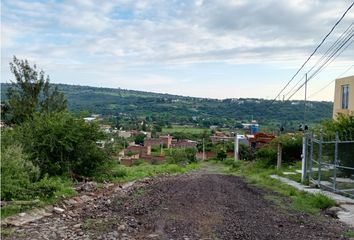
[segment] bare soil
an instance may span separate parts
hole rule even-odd
[[[69,205],[63,214],[57,214],[20,227],[12,228],[10,233],[2,239],[181,239],[185,240],[192,239],[307,239],[347,239],[341,235],[349,228],[336,220],[322,215],[314,216],[279,207],[264,197],[273,193],[251,186],[242,179],[238,177],[203,171],[195,171],[187,174],[149,179],[138,182],[126,191],[111,190],[102,193],[92,200],[71,209]]]

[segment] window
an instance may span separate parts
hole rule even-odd
[[[341,105],[342,109],[348,109],[349,95],[349,85],[343,85],[341,90],[342,90],[341,94],[342,98]]]

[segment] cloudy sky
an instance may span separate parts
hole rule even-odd
[[[244,97],[273,98],[297,70],[349,6],[353,0],[265,0],[259,1],[233,0],[138,0],[134,1],[126,0],[1,0],[1,82],[5,82],[12,78],[8,64],[14,55],[36,64],[50,75],[51,82],[105,87],[133,89],[182,95],[216,98],[235,98]],[[347,48],[322,71],[309,82],[309,96],[330,83],[336,77],[354,74],[354,47],[349,40]],[[354,21],[354,6],[306,67],[292,83],[296,84],[303,76]],[[314,100],[333,100],[333,83],[322,91],[310,98]],[[292,85],[284,91],[286,99],[291,94]],[[303,91],[300,92],[292,98],[303,98]]]

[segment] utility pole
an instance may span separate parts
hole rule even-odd
[[[307,77],[307,73],[306,72],[305,79],[305,89],[304,108],[304,114],[303,125],[303,129],[302,129],[304,134],[303,136],[303,140],[302,159],[302,167],[301,182],[303,183],[305,180],[307,176],[307,142],[306,127],[306,109],[307,91],[307,81],[308,81]]]
[[[203,144],[203,155],[202,158],[204,162],[205,159],[205,146],[204,137],[202,142]]]
[[[234,158],[236,160],[234,161],[239,160],[238,154],[239,150],[239,146],[238,137],[237,138],[238,134],[236,132],[235,136],[234,145]]]
[[[304,109],[303,124],[303,130],[305,134],[306,115],[306,110],[307,94],[307,83],[308,81],[307,76],[307,72],[305,75],[305,89],[304,104]]]

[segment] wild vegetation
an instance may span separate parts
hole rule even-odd
[[[67,102],[62,92],[49,83],[49,78],[43,71],[39,71],[35,65],[31,66],[27,61],[14,58],[10,66],[15,79],[8,85],[6,102],[1,106],[2,118],[8,126],[1,130],[1,200],[7,203],[1,208],[2,218],[35,206],[42,206],[76,194],[72,187],[74,182],[89,179],[100,181],[106,180],[119,181],[126,181],[163,173],[173,173],[184,172],[196,168],[198,165],[190,164],[183,166],[174,164],[152,165],[143,164],[129,168],[121,166],[110,158],[110,153],[118,151],[127,145],[126,140],[119,137],[116,145],[109,144],[103,149],[96,143],[111,137],[101,131],[97,123],[85,122],[81,115],[76,115],[68,111],[66,107]],[[138,135],[135,140],[139,143],[144,139],[142,135]]]
[[[312,194],[301,191],[299,191],[293,187],[280,182],[278,180],[270,178],[270,175],[278,172],[273,168],[266,168],[264,164],[262,158],[257,161],[248,162],[240,160],[238,161],[229,161],[225,163],[230,165],[229,173],[244,177],[247,181],[258,186],[277,192],[280,195],[269,195],[268,198],[278,204],[292,208],[306,213],[315,214],[330,207],[335,206],[335,201],[323,195],[319,194]],[[290,203],[283,200],[283,197],[286,197],[290,199]]]

